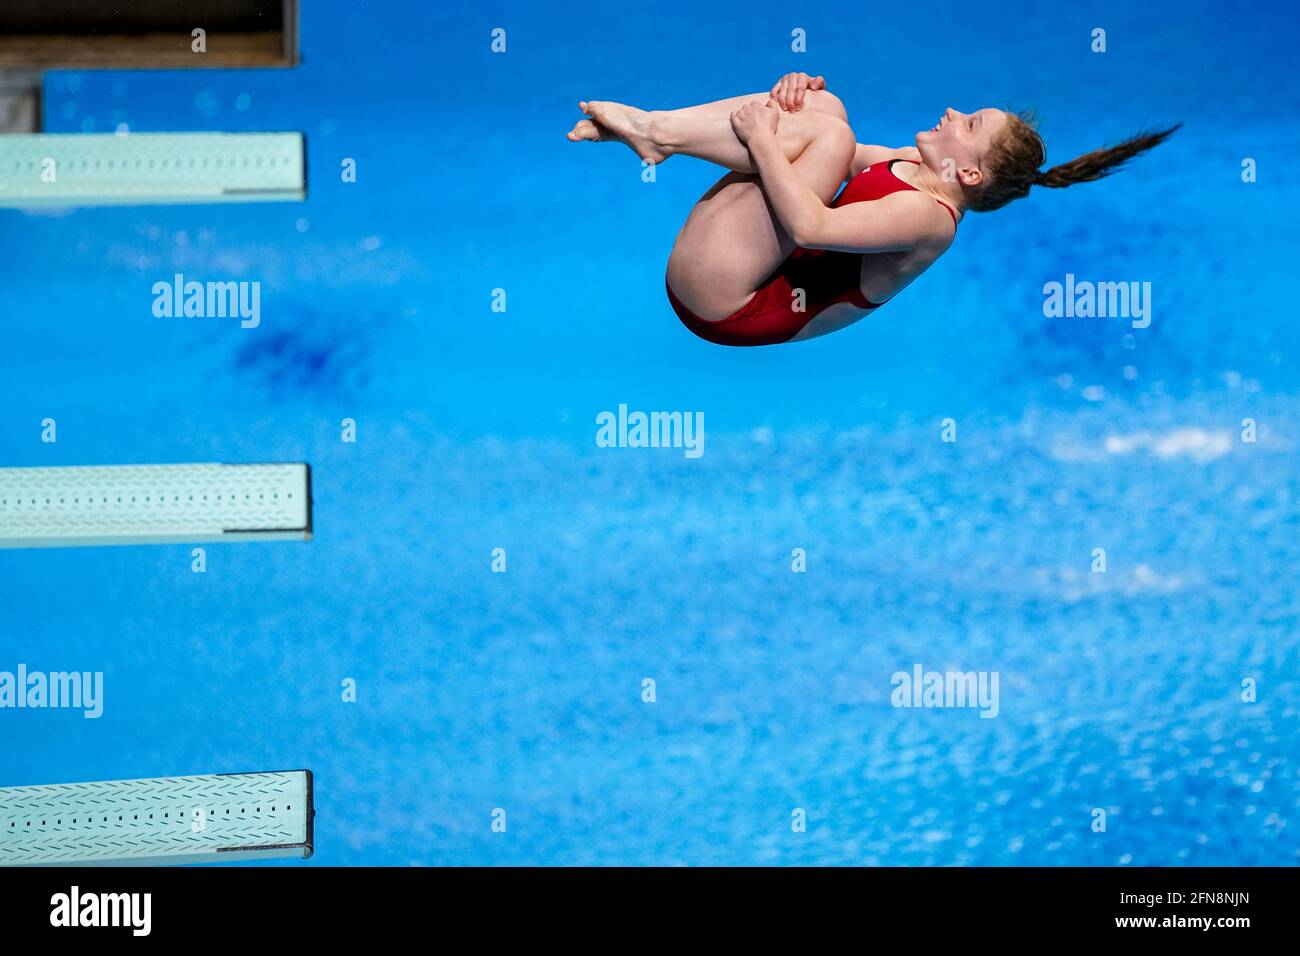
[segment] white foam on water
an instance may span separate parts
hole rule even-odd
[[[1109,435],[1098,445],[1088,440],[1067,440],[1057,443],[1052,450],[1052,458],[1063,461],[1101,461],[1111,456],[1122,456],[1143,453],[1164,460],[1186,459],[1202,463],[1212,461],[1231,453],[1234,442],[1232,432],[1224,429],[1210,431],[1197,425],[1161,431],[1142,430],[1130,433]]]

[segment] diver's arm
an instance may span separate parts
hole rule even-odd
[[[952,230],[949,217],[938,204],[919,192],[889,194],[880,200],[852,203],[836,208],[825,208],[805,225],[795,241],[801,247],[863,254],[908,251],[924,246],[930,246],[941,252],[950,243]]]
[[[809,187],[792,167],[774,133],[764,130],[755,130],[748,135],[747,145],[769,201],[782,225],[798,245],[804,245],[803,239],[814,232],[827,208],[820,197]]]
[[[782,225],[799,247],[863,253],[911,250],[924,243],[949,241],[945,219],[929,197],[916,192],[897,193],[872,202],[853,203],[839,208],[829,208],[807,185],[788,161],[774,134],[764,129],[747,130],[748,147],[762,181],[765,192]]]

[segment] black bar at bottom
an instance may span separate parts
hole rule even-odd
[[[97,934],[95,940],[133,936],[144,927],[143,894],[148,894],[148,935],[162,940],[224,942],[383,940],[395,932],[436,932],[441,939],[498,940],[504,933],[534,940],[595,938],[616,945],[620,925],[631,939],[681,940],[719,934],[736,946],[745,938],[768,943],[785,934],[808,943],[847,933],[860,943],[903,934],[917,943],[1117,939],[1186,941],[1194,936],[1224,944],[1294,931],[1297,870],[1288,868],[1052,869],[614,869],[421,869],[305,867],[112,868],[0,870],[0,929],[8,943],[29,935]],[[110,921],[116,911],[118,926],[85,926],[87,906],[99,913],[91,921]],[[74,885],[79,914],[72,919]]]

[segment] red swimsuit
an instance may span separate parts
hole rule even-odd
[[[819,314],[833,305],[846,302],[861,310],[870,311],[880,306],[865,299],[860,286],[863,254],[798,248],[764,282],[749,302],[733,315],[719,321],[707,321],[693,314],[667,286],[667,294],[672,307],[686,327],[701,338],[720,345],[755,346],[788,342]],[[917,189],[892,174],[893,162],[912,160],[892,160],[871,165],[851,179],[830,205],[835,208],[852,203],[876,200],[896,192]],[[796,311],[794,289],[804,292],[804,311]],[[952,216],[956,227],[957,215],[951,207],[941,202]]]

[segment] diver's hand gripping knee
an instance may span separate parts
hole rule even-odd
[[[771,90],[771,97],[782,111],[796,112],[802,109],[806,93],[810,90],[826,90],[826,83],[823,76],[814,77],[802,72],[791,72],[780,78]]]
[[[780,118],[780,111],[770,103],[762,104],[752,101],[731,114],[731,125],[738,139],[746,145],[750,144],[752,138],[767,134],[776,135]]]

